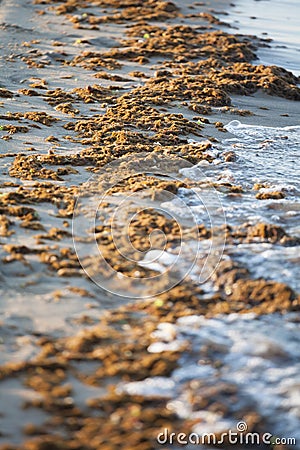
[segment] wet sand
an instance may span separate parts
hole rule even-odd
[[[226,11],[227,1],[209,5],[157,2],[100,2],[98,7],[87,2],[73,1],[62,3],[37,1],[5,1],[0,4],[1,61],[0,104],[1,163],[0,232],[1,329],[0,384],[0,449],[159,449],[154,437],[162,428],[188,433],[205,420],[199,413],[214,420],[216,433],[234,425],[235,421],[245,420],[251,430],[263,432],[280,430],[271,415],[294,414],[297,404],[264,414],[258,399],[247,390],[225,378],[219,364],[250,381],[250,375],[221,357],[230,353],[230,344],[223,347],[218,339],[186,339],[182,327],[194,314],[210,334],[216,317],[224,334],[230,336],[230,321],[239,328],[239,315],[252,318],[266,339],[265,350],[260,350],[264,362],[271,360],[272,370],[286,368],[286,379],[295,383],[293,346],[300,300],[293,284],[282,279],[277,263],[271,276],[268,261],[261,276],[246,262],[256,245],[285,254],[293,278],[300,238],[296,216],[286,217],[285,210],[296,208],[298,193],[266,182],[257,184],[252,180],[223,179],[218,172],[209,182],[177,173],[179,161],[187,171],[200,163],[206,177],[212,167],[238,171],[242,155],[223,140],[236,137],[225,126],[235,119],[247,125],[286,127],[298,124],[300,91],[297,77],[281,68],[254,65],[257,48],[271,43],[255,37],[232,34],[222,10]],[[168,240],[164,257],[176,254],[181,232],[176,219],[182,227],[189,250],[199,241],[205,250],[212,242],[214,251],[207,270],[214,273],[209,282],[198,284],[201,258],[187,278],[182,275],[188,256],[163,279],[151,280],[162,267],[132,263],[131,259],[120,257],[119,248],[126,250],[128,258],[149,250],[148,235],[159,228]],[[219,195],[229,220],[227,226],[219,210],[212,215],[215,225],[185,217],[154,211],[158,207],[199,189],[209,201]],[[104,188],[110,195],[93,230],[72,227],[76,196],[81,197],[92,174],[100,193]],[[97,244],[113,269],[130,278],[125,299],[116,295],[124,281],[113,279],[110,294],[91,281],[86,272],[95,274],[100,285],[105,271],[88,238],[95,232]],[[124,222],[116,228],[116,243],[110,239],[110,217],[128,192],[135,192],[127,208],[135,208],[130,230],[133,250],[124,243]],[[249,197],[253,205],[262,204],[260,220],[230,220],[230,206],[236,203],[240,209]],[[277,323],[286,325],[286,348],[275,335],[268,343],[268,320],[274,313]],[[141,155],[148,163],[162,155],[160,176],[149,173],[140,176]],[[176,372],[188,361],[194,369],[195,358],[201,362],[193,377],[176,377]],[[138,270],[138,283],[149,297],[135,302],[133,277]],[[188,406],[188,414],[181,416],[169,403],[177,398]],[[246,326],[255,343],[259,340],[249,320]],[[75,215],[86,222],[88,216],[79,209]],[[165,245],[160,235],[155,237],[155,246]],[[173,278],[181,284],[166,291]],[[173,389],[160,392],[164,382]],[[257,368],[258,381],[266,382]],[[119,181],[119,162],[124,174]],[[277,221],[272,210],[283,220]],[[131,385],[146,380],[145,385]],[[255,354],[248,358],[255,363]]]

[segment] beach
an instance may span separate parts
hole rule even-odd
[[[277,0],[227,2],[105,1],[3,0],[0,4],[0,145],[0,450],[93,450],[182,448],[178,434],[202,436],[211,432],[215,439],[210,448],[227,448],[232,445],[227,430],[257,434],[260,440],[252,448],[296,449],[300,446],[299,423],[299,274],[300,216],[299,157],[300,132],[299,117],[299,40],[297,30],[298,4],[291,0],[284,10]],[[207,448],[205,442],[186,441],[185,448]],[[173,442],[159,440],[165,433],[175,433]],[[240,435],[238,449],[250,448]]]

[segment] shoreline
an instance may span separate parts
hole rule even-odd
[[[300,74],[298,65],[299,53],[299,41],[297,31],[297,3],[291,1],[285,11],[282,11],[280,1],[276,0],[272,2],[272,10],[268,16],[264,14],[266,8],[268,8],[268,4],[265,0],[258,4],[255,0],[246,3],[242,1],[236,2],[229,11],[230,23],[238,28],[240,33],[251,34],[264,38],[271,41],[266,47],[259,50],[258,55],[262,64],[271,65],[276,61],[276,65],[281,66],[299,76]]]
[[[80,2],[70,2],[69,9],[63,4],[24,1],[16,16],[14,1],[0,3],[11,8],[1,28],[2,46],[8,50],[0,63],[6,65],[7,74],[0,87],[1,105],[1,260],[3,352],[0,369],[0,387],[6,387],[7,402],[1,411],[0,448],[42,450],[46,444],[51,449],[156,449],[153,436],[164,426],[189,432],[196,425],[197,414],[183,418],[168,406],[171,396],[147,392],[148,383],[166,383],[183,395],[190,394],[193,411],[201,410],[220,418],[243,418],[254,431],[265,432],[276,426],[253,402],[227,380],[212,392],[212,386],[196,379],[185,389],[185,376],[175,389],[173,374],[186,358],[197,371],[181,333],[190,316],[202,317],[210,334],[215,320],[220,320],[225,334],[231,332],[226,317],[239,327],[239,316],[250,317],[247,327],[254,340],[258,338],[251,326],[251,316],[260,325],[273,314],[276,319],[290,315],[285,328],[297,326],[292,312],[299,310],[300,297],[288,285],[266,277],[257,277],[228,250],[213,276],[213,287],[183,279],[180,285],[149,300],[134,302],[104,293],[85,276],[73,247],[72,224],[74,197],[80,195],[80,184],[102,167],[136,152],[162,152],[170,159],[163,178],[148,175],[143,179],[133,177],[111,192],[126,196],[129,190],[137,193],[133,201],[153,201],[138,195],[146,186],[159,197],[154,205],[181,195],[180,189],[202,189],[209,197],[209,189],[196,180],[165,181],[180,157],[191,171],[193,165],[201,163],[205,174],[212,167],[230,170],[248,150],[229,150],[223,140],[235,137],[225,129],[229,122],[237,119],[244,124],[281,127],[297,125],[298,102],[268,95],[268,91],[300,100],[300,91],[293,75],[281,69],[263,68],[257,76],[250,61],[258,41],[246,36],[230,37],[231,30],[220,23],[225,17],[203,12],[201,5],[179,11],[172,3],[161,2],[157,9],[148,1],[138,11],[142,18],[136,26],[131,8],[106,9],[106,18],[100,20],[98,8],[80,9]],[[244,180],[242,188],[236,181],[217,179],[217,173],[211,185],[223,196],[224,205],[263,195],[261,215],[269,220],[214,227],[214,231],[202,223],[197,230],[199,241],[205,244],[214,232],[221,241],[225,233],[228,246],[257,245],[298,250],[300,236],[293,218],[284,218],[279,225],[268,218],[268,207],[276,209],[280,199],[294,205],[294,191],[276,190],[266,182],[253,191],[251,178]],[[144,252],[148,245],[138,230],[162,229],[170,242],[170,253],[178,244],[178,232],[174,220],[155,213],[148,208],[145,214],[138,213],[133,230],[134,245]],[[106,218],[96,229],[105,256],[126,275],[132,276],[137,267],[123,263],[107,240],[108,223]],[[200,371],[216,374],[218,354],[229,352],[215,338],[202,347]],[[292,345],[287,336],[286,347],[281,348],[276,333],[268,343],[263,357],[268,360],[268,352],[280,355],[276,371],[287,357],[289,369],[293,367],[293,359],[289,354]],[[87,242],[81,263],[93,270],[99,264]],[[236,412],[224,398],[238,396],[242,401]],[[140,266],[140,273],[151,281],[152,269]],[[113,202],[106,207],[107,216],[117,207]],[[211,394],[212,402],[201,392],[206,388]],[[169,32],[161,32],[165,19],[169,27]],[[111,48],[121,38],[126,38],[127,42]],[[187,221],[185,231],[192,232],[192,225]],[[146,387],[136,384],[148,380]],[[197,17],[180,17],[191,13]],[[161,350],[149,351],[155,345]]]

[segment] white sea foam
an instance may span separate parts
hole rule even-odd
[[[295,143],[300,143],[300,126],[274,127],[270,127],[255,125],[243,124],[237,120],[233,120],[224,126],[225,129],[240,138],[255,141],[257,140],[264,141],[267,139],[275,140],[280,139],[284,141]]]
[[[268,127],[257,125],[249,125],[236,120],[228,123],[225,127],[234,137],[217,144],[213,143],[212,153],[216,156],[225,151],[232,150],[238,157],[236,161],[229,164],[225,162],[217,165],[209,164],[205,167],[199,164],[189,168],[181,170],[182,175],[190,179],[201,182],[201,186],[191,190],[182,188],[178,190],[177,198],[162,205],[166,210],[179,216],[184,215],[181,209],[182,201],[186,203],[196,222],[210,227],[213,221],[214,226],[224,224],[224,219],[219,206],[221,202],[226,218],[226,222],[230,225],[239,225],[246,222],[253,224],[260,222],[270,223],[281,226],[291,235],[300,237],[300,187],[299,176],[300,126],[278,127]],[[300,290],[300,283],[298,274],[299,252],[299,245],[289,248],[270,244],[267,249],[264,244],[257,244],[234,246],[230,248],[231,256],[236,258],[250,269],[252,276],[273,279],[287,283],[296,290]],[[277,200],[270,198],[262,200],[256,198],[257,193],[269,193],[275,191],[282,192],[284,198]],[[223,185],[224,183],[241,186],[243,190],[242,195],[233,197]],[[262,188],[257,191],[253,189],[255,184],[262,184]],[[212,189],[209,183],[213,183],[217,190]]]
[[[170,397],[174,396],[176,387],[175,383],[172,379],[165,377],[154,377],[152,378],[147,378],[143,381],[133,382],[121,384],[118,387],[118,392],[125,392],[131,395],[137,395],[161,397]]]
[[[160,352],[159,344],[163,344],[167,340],[169,346],[171,335],[175,337],[174,344],[184,341],[189,343],[191,351],[184,354],[180,362],[180,367],[174,370],[170,378],[161,378],[157,377],[136,383],[127,383],[120,386],[122,390],[132,394],[171,396],[168,408],[173,410],[181,417],[192,419],[201,419],[201,423],[195,427],[195,432],[216,432],[235,426],[237,421],[236,411],[240,407],[252,405],[267,421],[269,427],[267,431],[279,436],[300,439],[299,419],[300,413],[299,381],[300,373],[300,344],[299,325],[295,314],[289,314],[284,317],[277,314],[265,316],[231,314],[227,316],[219,316],[213,319],[207,319],[203,316],[189,316],[178,319],[176,325],[169,326],[161,324],[154,335],[161,340],[156,343],[158,352]],[[233,383],[238,390],[239,405],[226,404],[226,397],[221,400],[230,408],[225,422],[221,415],[204,410],[192,408],[189,399],[189,388],[186,381],[199,380],[218,387],[218,383]],[[198,361],[202,348],[211,349],[210,355],[204,364]],[[156,350],[153,343],[152,351]]]

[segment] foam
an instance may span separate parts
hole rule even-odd
[[[252,313],[243,315],[231,314],[227,316],[221,315],[213,319],[207,319],[203,316],[189,316],[180,318],[175,325],[161,324],[152,335],[160,340],[151,345],[151,352],[155,351],[155,344],[160,353],[159,344],[170,346],[173,342],[177,346],[183,342],[188,343],[192,351],[184,354],[179,362],[179,366],[169,378],[156,377],[136,383],[121,384],[121,389],[131,394],[168,396],[172,397],[167,407],[177,413],[179,417],[185,417],[191,419],[202,419],[195,427],[194,432],[216,432],[230,428],[234,429],[238,418],[233,410],[225,419],[218,414],[199,409],[195,411],[189,401],[189,388],[186,381],[198,380],[216,385],[223,382],[236,385],[238,392],[237,398],[241,408],[255,408],[268,422],[268,432],[278,436],[300,439],[299,419],[300,411],[299,381],[300,375],[300,337],[296,314],[289,313],[284,317],[278,314],[258,316]],[[204,346],[211,349],[210,357],[203,363],[199,362],[199,353]],[[226,402],[224,396],[221,401]]]
[[[268,139],[288,141],[290,143],[300,143],[300,126],[276,127],[270,127],[255,125],[243,124],[237,120],[233,120],[223,127],[226,129],[226,130],[238,137],[246,140],[255,141],[259,140],[259,141]]]

